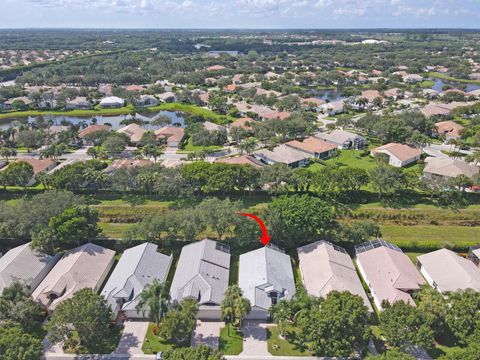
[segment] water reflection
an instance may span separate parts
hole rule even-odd
[[[91,116],[87,117],[73,116],[59,116],[45,115],[43,116],[44,120],[53,120],[54,125],[61,125],[67,123],[77,124],[84,123],[88,125],[96,121],[96,124],[107,124],[111,125],[113,130],[116,130],[125,126],[122,122],[126,120],[136,119],[146,123],[140,125],[148,130],[156,130],[163,126],[162,124],[148,124],[151,122],[157,120],[162,117],[166,117],[170,120],[170,124],[184,128],[186,126],[184,115],[178,112],[164,111],[158,112],[145,112],[133,114],[109,116]],[[25,118],[21,119],[13,119],[8,119],[0,120],[0,129],[5,129],[13,125],[16,120],[25,121]],[[27,122],[35,122],[38,117],[28,117]]]

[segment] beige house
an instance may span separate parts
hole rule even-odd
[[[480,269],[472,262],[447,249],[441,249],[417,257],[417,266],[424,277],[431,286],[443,294],[460,290],[472,289],[476,291],[480,291]]]
[[[410,260],[408,256],[397,246],[383,240],[374,240],[355,246],[356,261],[359,271],[370,290],[377,309],[382,310],[382,302],[385,301],[392,304],[398,301],[402,301],[415,307],[415,303],[412,297],[413,292],[419,290],[426,282]]]
[[[463,128],[464,127],[460,125],[453,121],[443,121],[435,124],[435,132],[436,134],[445,136],[446,140],[453,139],[458,139],[460,136],[460,132]]]
[[[115,251],[107,249],[92,243],[88,243],[67,252],[63,256],[38,286],[32,294],[33,300],[45,307],[48,311],[52,311],[62,302],[72,297],[78,291],[85,288],[89,288],[98,291],[102,285],[114,263]]]
[[[396,143],[391,143],[375,148],[371,150],[371,155],[374,156],[379,153],[387,154],[389,158],[389,165],[396,167],[403,167],[407,165],[415,162],[419,160],[421,156],[421,150],[407,145]]]
[[[440,178],[446,180],[454,178],[460,175],[464,175],[470,178],[474,176],[479,173],[479,167],[475,165],[466,163],[462,161],[449,158],[445,159],[438,158],[434,157],[427,157],[425,160],[426,165],[423,171],[424,177],[429,179]]]
[[[116,131],[119,133],[122,133],[127,135],[129,138],[131,143],[135,144],[139,142],[144,134],[148,131],[136,123],[132,123]]]
[[[320,159],[325,159],[330,157],[336,154],[338,147],[325,141],[314,137],[308,137],[301,142],[296,140],[291,141],[286,143],[285,145],[296,150],[303,152],[309,156]]]
[[[347,291],[361,297],[370,312],[374,312],[359,278],[352,260],[348,254],[344,249],[326,241],[317,241],[297,249],[299,260],[299,268],[301,273],[302,281],[309,295],[321,297],[325,297],[332,291]]]

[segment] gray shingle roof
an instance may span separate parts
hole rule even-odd
[[[278,293],[278,300],[283,299],[290,300],[295,293],[295,286],[290,257],[282,252],[270,246],[266,246],[256,250],[240,255],[239,280],[239,285],[242,290],[245,297],[250,300],[252,307],[268,310],[272,303],[269,293]]]
[[[12,249],[0,258],[0,294],[6,286],[7,287],[16,280],[24,283],[30,287],[32,292],[38,284],[53,266],[59,258],[59,256],[50,256],[38,251],[32,250],[29,243],[28,243]]]
[[[157,252],[158,245],[150,243],[145,243],[126,250],[123,254],[104,287],[102,293],[114,312],[121,310],[134,310],[137,303],[138,295],[156,279],[163,283],[167,277],[173,256],[168,256]],[[117,301],[124,302],[120,310]]]
[[[228,286],[230,262],[230,258],[229,249],[214,241],[206,239],[188,245],[183,247],[172,283],[170,291],[172,301],[180,301],[185,298],[192,298],[197,299],[200,305],[205,304],[212,304],[219,305]]]

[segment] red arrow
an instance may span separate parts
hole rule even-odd
[[[254,219],[259,224],[262,231],[262,236],[258,238],[260,239],[260,240],[264,245],[265,246],[270,242],[271,238],[268,234],[267,228],[266,227],[262,220],[258,217],[252,214],[246,213],[239,213],[239,215],[245,216]]]

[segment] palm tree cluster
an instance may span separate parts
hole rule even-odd
[[[249,300],[244,297],[242,291],[238,285],[232,285],[228,287],[223,300],[221,304],[222,318],[227,324],[231,324],[241,329],[243,319],[251,310],[251,305]]]

